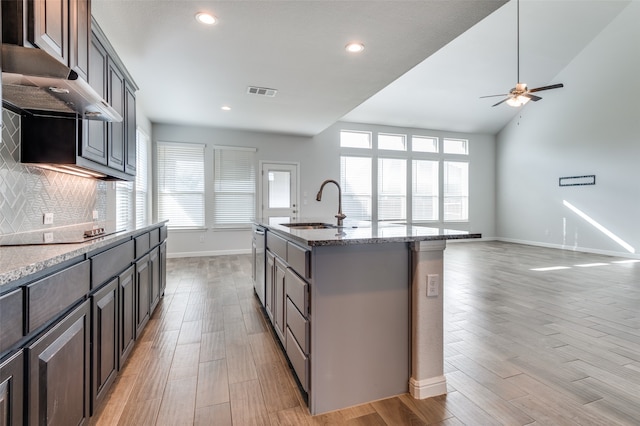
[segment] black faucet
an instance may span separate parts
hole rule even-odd
[[[337,218],[337,227],[343,227],[343,221],[346,217],[346,215],[342,213],[342,202],[341,187],[337,181],[330,179],[326,179],[322,184],[317,194],[316,199],[317,201],[321,201],[323,188],[328,183],[333,183],[337,186],[338,190],[338,214],[334,216]]]

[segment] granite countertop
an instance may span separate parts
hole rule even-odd
[[[320,246],[386,243],[460,239],[481,238],[481,234],[460,230],[442,228],[426,225],[386,222],[356,221],[345,220],[343,227],[335,227],[323,229],[297,229],[281,225],[287,221],[281,219],[277,224],[258,219],[255,224],[263,226],[274,232],[308,246]],[[337,219],[302,219],[298,218],[292,223],[324,223],[335,226]]]
[[[108,235],[93,238],[85,242],[56,244],[48,244],[0,246],[0,292],[11,283],[47,268],[107,246],[119,240],[123,240],[160,226],[164,223],[164,221],[121,231],[114,231]],[[13,241],[19,238],[17,233],[12,236],[2,236],[6,239],[9,237]],[[39,236],[53,231],[55,236],[55,231],[41,230]],[[67,235],[71,232],[68,228],[62,231]],[[26,241],[30,240],[32,236],[24,235]],[[86,228],[86,225],[78,225],[78,229]],[[57,241],[56,236],[53,241]]]

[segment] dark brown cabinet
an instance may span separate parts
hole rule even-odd
[[[85,301],[27,348],[28,372],[28,425],[79,425],[85,423],[90,415],[89,407],[90,359],[89,353],[90,337],[90,302]]]
[[[23,396],[24,386],[24,368],[23,353],[21,349],[20,351],[9,358],[5,361],[0,363],[0,426],[23,425],[23,406],[24,400]]]
[[[137,147],[136,126],[136,109],[135,90],[129,83],[125,82],[124,116],[125,118],[124,123],[125,157],[125,173],[132,175],[136,174]]]
[[[160,272],[161,268],[160,253],[160,249],[161,248],[157,247],[149,253],[149,266],[151,275],[150,278],[150,314],[154,311],[159,302],[162,289],[161,273]]]
[[[84,119],[82,124],[86,130],[81,139],[81,147],[79,155],[83,157],[101,164],[107,165],[107,123],[99,120],[88,120]],[[90,72],[88,78],[88,82],[97,93],[104,99],[106,99],[107,89],[107,69],[108,55],[106,50],[100,41],[95,37],[91,37],[89,57],[89,66]]]
[[[123,117],[123,121],[119,122],[112,122],[107,125],[107,140],[108,152],[107,163],[109,167],[120,171],[124,171],[125,157],[124,122],[126,119],[124,108],[124,76],[118,67],[110,60],[108,64],[107,100],[114,109]]]
[[[119,362],[119,369],[125,362],[134,346],[136,334],[136,324],[135,283],[135,267],[131,266],[120,275],[118,279],[119,283]]]
[[[86,81],[88,80],[90,39],[91,37],[91,7],[90,0],[70,0],[69,5],[69,19],[70,23],[69,28],[70,33],[69,44],[69,66],[82,78]]]
[[[136,262],[136,336],[139,336],[150,317],[150,301],[149,297],[151,280],[152,276],[149,260],[149,255],[146,255]]]
[[[0,296],[0,357],[14,345],[23,337],[23,299],[22,290],[18,288]]]
[[[118,289],[119,279],[115,278],[109,282],[91,296],[92,318],[92,391],[91,412],[94,413],[98,404],[102,401],[118,373],[118,325],[119,321],[118,296]]]

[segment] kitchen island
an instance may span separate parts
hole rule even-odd
[[[347,222],[340,227],[330,225],[335,221],[298,220],[296,225],[258,221],[266,230],[266,287],[265,308],[302,388],[306,393],[311,414],[319,414],[408,392],[421,399],[446,393],[446,383],[443,371],[443,306],[442,299],[443,253],[447,239],[479,238],[480,234],[415,225],[362,222]]]

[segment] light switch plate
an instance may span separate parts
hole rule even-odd
[[[437,274],[429,274],[427,277],[427,297],[437,297],[439,294],[439,275]]]

